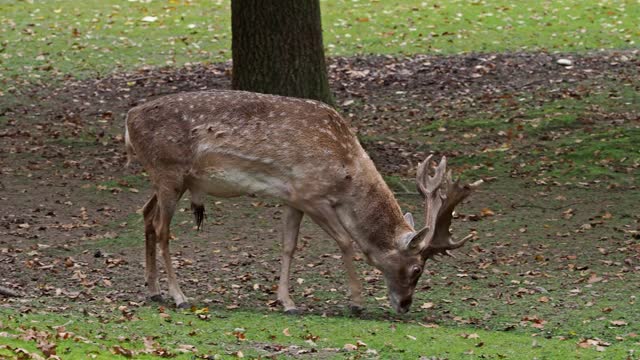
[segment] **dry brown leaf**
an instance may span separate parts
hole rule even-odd
[[[491,209],[487,208],[483,208],[482,210],[481,208],[480,215],[483,217],[488,217],[493,216],[496,214]]]
[[[434,307],[435,306],[434,303],[430,302],[425,302],[427,303],[423,303],[421,306],[422,309],[430,309]]]
[[[622,320],[614,320],[610,321],[610,323],[611,325],[619,327],[623,326],[627,326],[629,324],[626,321]]]
[[[116,355],[120,355],[125,357],[128,358],[132,358],[135,354],[132,350],[126,349],[119,345],[115,345],[111,348],[111,352]]]

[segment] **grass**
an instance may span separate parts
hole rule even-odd
[[[3,40],[0,44],[0,91],[17,86],[22,82],[66,74],[83,77],[96,77],[118,70],[129,70],[146,66],[170,66],[196,62],[217,62],[229,59],[231,36],[229,3],[219,0],[124,1],[114,0],[89,0],[80,2],[68,0],[0,0],[0,33]],[[580,51],[637,47],[638,29],[635,21],[640,15],[640,8],[629,1],[615,1],[609,2],[568,0],[545,2],[529,0],[516,2],[500,0],[460,0],[436,3],[420,1],[325,1],[321,2],[323,14],[324,41],[329,56],[364,53],[391,54],[490,52],[503,51]]]
[[[576,346],[576,339],[560,340],[501,331],[488,331],[465,327],[454,328],[430,328],[414,322],[409,323],[365,320],[342,317],[326,318],[318,316],[290,317],[277,314],[265,314],[246,311],[218,311],[211,313],[205,308],[182,312],[160,309],[122,307],[109,313],[63,314],[39,313],[17,315],[0,310],[0,320],[2,324],[0,356],[15,356],[18,347],[29,353],[41,353],[37,348],[54,341],[56,354],[64,359],[109,358],[118,353],[142,359],[162,355],[190,359],[196,354],[206,358],[229,358],[265,356],[280,352],[279,358],[288,358],[303,354],[313,357],[327,358],[417,358],[423,355],[450,359],[483,358],[505,359],[518,358],[556,359],[571,356],[582,359],[624,358],[630,354],[626,342],[612,343],[603,354],[594,348],[583,348]]]
[[[517,106],[503,107],[498,103],[501,110],[477,112],[475,108],[463,109],[455,117],[433,120],[416,129],[409,127],[401,127],[394,132],[372,136],[360,136],[361,143],[367,144],[385,140],[386,136],[407,141],[416,149],[435,149],[450,156],[451,163],[461,174],[463,178],[494,177],[524,177],[570,184],[588,181],[601,181],[605,184],[615,183],[633,185],[640,175],[639,165],[640,161],[640,135],[637,123],[633,121],[640,95],[632,86],[610,82],[594,84],[587,82],[584,87],[596,90],[571,98],[546,99],[541,102],[532,98],[519,102]],[[386,178],[395,190],[401,191],[407,187],[399,183],[398,179]]]
[[[107,359],[114,352],[132,351],[136,358],[147,358],[168,352],[180,358],[192,358],[192,353],[179,354],[180,349],[198,350],[198,354],[236,359],[239,350],[245,358],[255,358],[283,350],[279,357],[298,357],[306,351],[318,351],[308,356],[323,358],[415,358],[429,356],[452,359],[477,358],[515,359],[526,358],[550,359],[563,358],[598,359],[634,357],[640,349],[637,332],[636,290],[637,272],[625,270],[625,259],[633,257],[635,244],[624,232],[638,215],[634,210],[635,199],[622,191],[598,192],[583,189],[549,188],[544,195],[534,196],[517,181],[490,183],[460,210],[462,214],[478,214],[481,207],[488,207],[496,214],[482,221],[455,221],[457,235],[474,229],[481,238],[455,259],[428,263],[429,274],[424,275],[416,293],[414,311],[404,316],[391,315],[382,283],[365,285],[366,312],[362,320],[339,310],[346,304],[344,281],[338,260],[324,259],[318,254],[333,253],[334,244],[306,221],[302,230],[303,249],[298,254],[293,279],[304,278],[304,286],[294,286],[293,298],[311,308],[303,317],[281,316],[279,307],[267,305],[276,296],[270,291],[255,291],[254,283],[268,290],[274,282],[263,264],[278,258],[277,235],[260,236],[254,246],[228,251],[240,243],[220,241],[220,236],[233,237],[228,229],[245,228],[241,233],[269,234],[279,210],[269,204],[258,207],[251,206],[255,199],[224,200],[215,206],[212,198],[207,205],[209,215],[203,232],[194,232],[189,212],[178,212],[173,225],[175,262],[180,264],[183,258],[194,258],[195,268],[188,266],[178,270],[199,313],[174,311],[168,302],[162,306],[137,301],[105,301],[119,293],[112,287],[88,289],[73,282],[63,285],[54,278],[37,282],[55,284],[70,291],[87,292],[92,300],[69,301],[64,297],[47,297],[45,302],[34,301],[20,310],[0,307],[0,342],[11,348],[0,349],[0,355],[12,356],[19,347],[35,353],[42,338],[57,345],[57,354],[73,360],[90,354]],[[90,263],[91,274],[111,274],[114,282],[122,280],[125,273],[134,272],[138,275],[124,280],[136,285],[132,293],[143,293],[139,263],[114,273],[99,262],[92,263],[78,254],[99,249],[113,254],[142,253],[142,226],[139,214],[131,214],[116,238],[88,240],[71,253],[66,249],[63,254]],[[421,219],[419,198],[404,194],[399,197],[402,208],[413,211],[417,219]],[[260,254],[257,262],[247,262],[229,274],[225,272],[226,263],[246,259],[240,252]],[[216,206],[228,214],[224,225],[213,225],[218,219]],[[361,261],[357,264],[361,275],[370,274],[371,269]],[[339,351],[347,345],[359,342],[366,344],[350,351]],[[573,218],[562,219],[567,208],[576,208]],[[76,270],[56,270],[62,278]],[[595,224],[589,230],[581,230],[584,223]],[[44,332],[36,336],[29,328]],[[249,283],[239,279],[251,275]],[[312,288],[311,296],[301,294]],[[189,286],[193,278],[199,286]]]
[[[640,140],[640,129],[614,129],[591,134],[581,137],[564,139],[558,142],[556,152],[562,152],[564,156],[565,166],[552,170],[551,175],[560,178],[582,178],[587,179],[610,178],[619,179],[628,175],[637,176],[637,171],[630,168],[631,164],[640,162],[640,150],[637,145]]]

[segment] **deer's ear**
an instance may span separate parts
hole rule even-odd
[[[408,212],[404,214],[404,218],[406,222],[410,224],[412,228],[415,228],[415,225],[413,217],[411,213],[409,212]]]
[[[420,230],[409,235],[405,238],[404,245],[404,249],[413,252],[417,252],[421,251],[420,247],[425,237],[429,231],[429,227],[425,227]]]

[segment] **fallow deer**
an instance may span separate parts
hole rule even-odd
[[[345,121],[334,109],[317,101],[237,91],[203,91],[164,96],[131,109],[126,118],[125,142],[129,160],[135,157],[147,172],[153,185],[153,195],[143,208],[146,251],[146,281],[151,300],[161,300],[156,265],[156,243],[159,243],[167,274],[169,293],[179,308],[188,306],[187,299],[179,287],[169,252],[170,222],[179,199],[188,189],[198,228],[203,220],[205,195],[232,197],[248,194],[266,195],[281,200],[284,205],[283,253],[277,297],[287,313],[298,311],[289,293],[289,275],[301,221],[305,214],[330,235],[339,245],[348,278],[352,311],[362,310],[362,289],[353,263],[354,251],[352,239],[358,244],[367,262],[381,271],[387,284],[390,303],[399,314],[409,311],[414,290],[428,258],[462,246],[469,237],[454,242],[449,229],[453,210],[481,181],[464,186],[452,181],[444,156],[435,169],[435,174],[430,177],[431,155],[420,165],[417,174],[418,189],[424,198],[426,226],[416,232],[411,214],[403,215],[393,194]]]

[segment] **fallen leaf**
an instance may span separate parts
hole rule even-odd
[[[111,352],[116,355],[120,355],[125,357],[127,358],[131,358],[134,356],[134,352],[132,350],[126,349],[119,345],[115,345],[111,348]]]
[[[348,343],[343,346],[342,350],[348,352],[357,350],[358,348],[357,346],[353,344]]]
[[[564,219],[569,219],[573,217],[574,215],[574,209],[570,208],[568,209],[562,213]]]
[[[480,215],[483,217],[487,217],[494,216],[495,214],[491,209],[487,208],[483,208],[482,210],[481,208]]]
[[[427,303],[423,303],[421,306],[422,309],[430,309],[434,307],[435,306],[434,303],[430,302],[425,302]]]
[[[625,321],[623,320],[613,320],[609,322],[614,326],[619,326],[617,327],[626,326],[629,324]]]
[[[573,65],[573,61],[569,59],[563,58],[557,60],[557,64],[568,67],[569,66]]]

